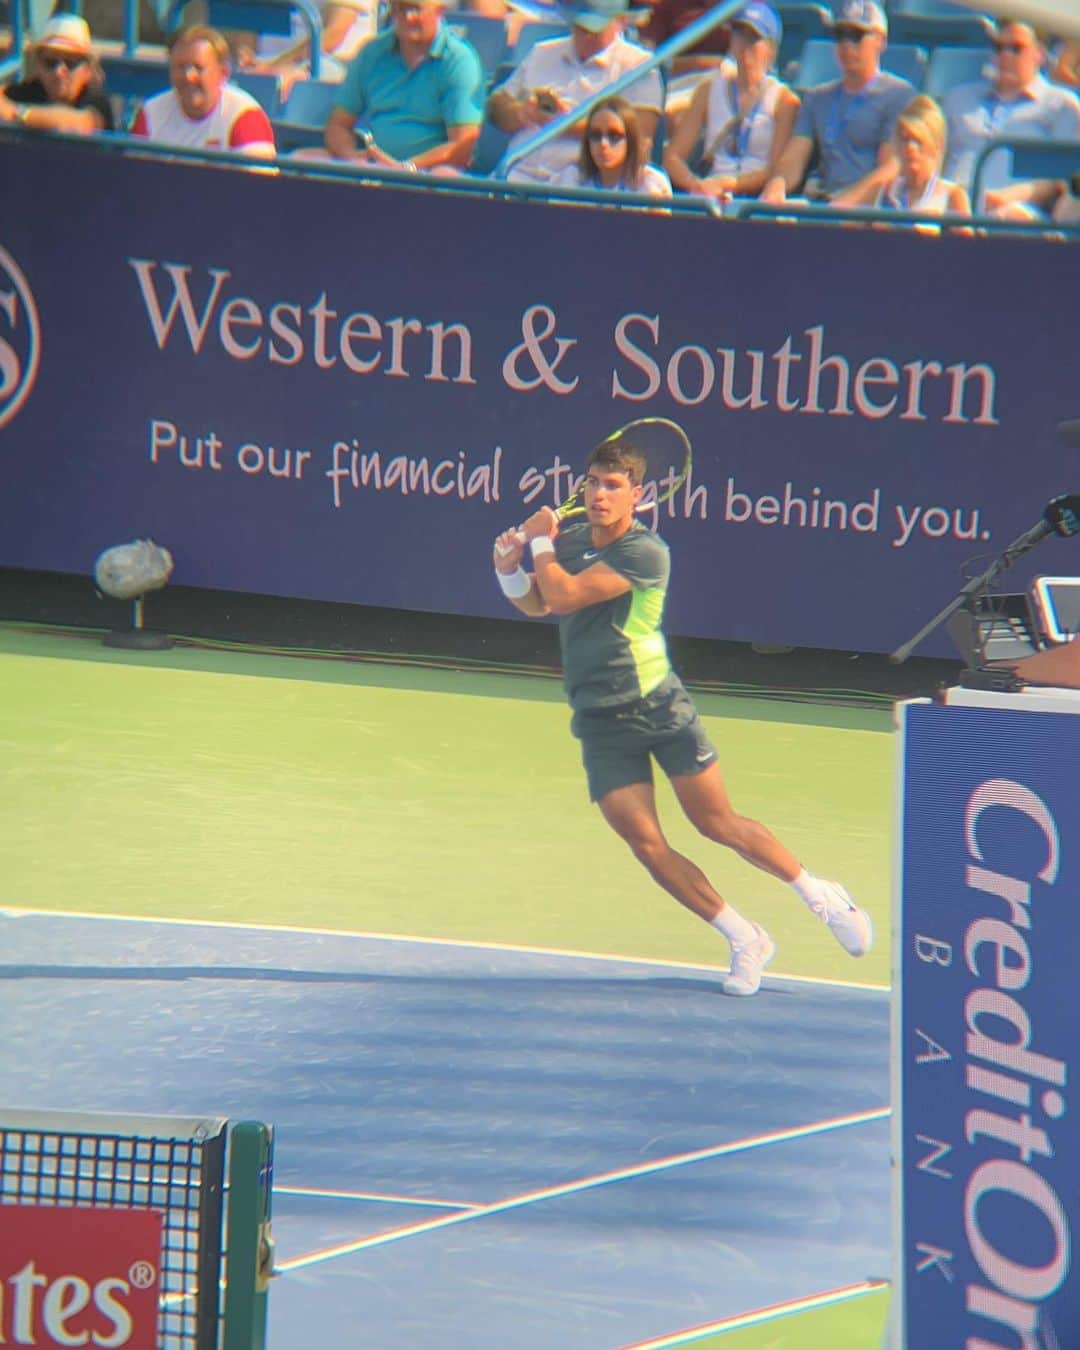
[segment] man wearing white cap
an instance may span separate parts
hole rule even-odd
[[[802,183],[815,151],[819,157],[814,182],[808,186],[807,195],[842,205],[873,204],[881,187],[895,176],[898,167],[892,142],[896,119],[916,92],[909,82],[881,70],[880,59],[887,42],[888,25],[884,12],[874,0],[844,0],[832,29],[840,78],[806,91],[791,139],[772,177],[761,193],[762,201],[780,203]]]
[[[110,101],[103,91],[100,67],[93,56],[90,31],[84,19],[74,14],[62,13],[49,19],[38,38],[28,49],[26,59],[26,78],[0,91],[0,121],[17,122],[33,128],[83,134],[113,129],[114,121]]]
[[[571,35],[536,44],[489,100],[488,115],[500,129],[513,134],[508,148],[511,152],[549,122],[583,103],[586,99],[647,60],[650,53],[623,38],[624,24],[633,19],[625,0],[572,0],[562,7],[571,24]],[[548,182],[560,174],[579,157],[584,117],[514,166],[508,176],[511,181]],[[663,108],[663,88],[655,68],[622,92],[635,107],[642,136],[651,143]]]

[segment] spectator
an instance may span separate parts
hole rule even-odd
[[[946,144],[946,125],[942,111],[933,98],[920,93],[905,107],[897,120],[895,140],[898,169],[896,176],[883,186],[875,203],[878,207],[928,215],[952,214],[970,216],[970,205],[966,191],[959,185],[941,176]]]
[[[169,42],[169,73],[172,89],[148,99],[138,111],[131,133],[167,145],[204,149],[231,150],[262,158],[275,157],[274,135],[268,117],[255,99],[229,82],[230,61],[228,44],[222,34],[213,28],[199,25],[180,29]]]
[[[1080,100],[1074,91],[1050,83],[1041,72],[1046,53],[1034,29],[1027,23],[1002,18],[997,24],[993,35],[993,69],[991,77],[952,88],[943,99],[949,138],[947,174],[971,192],[975,167],[981,151],[993,139],[1004,136],[1031,139],[1080,140]],[[977,212],[1029,219],[1043,214],[1035,201],[1022,201],[1010,176],[1010,156],[1005,150],[986,159],[980,181],[986,197],[974,204]]]
[[[365,43],[376,35],[377,27],[376,4],[371,0],[325,0],[321,7],[322,22],[320,80],[339,81],[343,78],[347,67]],[[237,63],[244,69],[278,76],[283,100],[297,80],[310,76],[310,40],[307,28],[298,11],[292,10],[292,34],[287,39],[263,38],[253,50],[249,45],[237,48]]]
[[[470,43],[454,35],[442,21],[442,0],[391,0],[392,27],[365,45],[350,65],[325,130],[325,146],[332,157],[412,170],[463,169],[469,166],[482,124],[484,78],[480,59]],[[355,127],[359,118],[369,128],[372,139],[369,149],[359,151]]]
[[[720,70],[706,79],[695,92],[689,108],[665,150],[664,163],[673,183],[685,191],[726,201],[734,196],[755,197],[774,172],[791,136],[799,106],[799,98],[772,73],[783,29],[777,11],[761,0],[753,0],[733,20],[731,41],[737,70],[733,76]],[[701,160],[703,177],[699,177],[688,163],[698,143],[703,145]]]
[[[693,93],[704,77],[721,66],[730,44],[730,28],[728,24],[718,24],[689,48],[672,59],[669,66],[664,110],[669,136],[686,111]],[[680,33],[718,4],[720,0],[655,0],[648,18],[638,29],[640,36],[649,46],[656,48]]]
[[[85,20],[74,14],[63,13],[55,15],[47,21],[38,40],[27,49],[24,79],[5,88],[0,94],[0,121],[22,123],[28,127],[80,134],[114,130],[114,119],[110,101],[104,91],[101,68],[92,51],[90,30]]]
[[[648,147],[642,136],[637,111],[626,99],[615,96],[602,100],[590,111],[582,138],[579,159],[560,173],[555,181],[561,185],[598,188],[646,194],[657,197],[670,197],[673,191],[666,173],[647,162]]]
[[[511,153],[549,122],[573,109],[623,75],[649,59],[647,51],[623,37],[624,24],[630,20],[626,0],[570,0],[564,8],[572,25],[570,35],[538,43],[490,98],[488,112],[495,125],[512,136],[507,152]],[[555,178],[578,158],[585,121],[581,119],[514,166],[508,177],[513,181],[547,182]],[[660,75],[654,68],[631,86],[626,95],[636,108],[643,141],[650,149],[664,102]]]
[[[803,181],[815,151],[820,158],[815,178],[808,182],[806,196],[818,200],[830,200],[839,206],[872,204],[883,184],[895,176],[897,165],[892,139],[896,118],[916,92],[910,83],[880,69],[881,56],[887,42],[888,25],[883,11],[874,0],[845,0],[832,29],[840,78],[805,92],[793,135],[772,177],[761,192],[761,200],[781,204]]]

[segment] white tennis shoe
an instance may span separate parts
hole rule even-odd
[[[866,912],[854,904],[845,888],[837,883],[823,880],[819,882],[818,898],[810,907],[812,912],[828,926],[842,947],[852,956],[861,957],[869,951],[873,942],[873,929],[871,919]]]
[[[729,975],[722,980],[721,987],[724,994],[731,996],[749,996],[755,994],[760,986],[762,970],[771,960],[775,953],[775,945],[765,930],[758,923],[752,923],[755,933],[754,938],[742,945],[732,945],[732,952]]]

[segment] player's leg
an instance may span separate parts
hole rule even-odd
[[[764,825],[733,810],[719,766],[715,761],[698,773],[671,776],[672,787],[686,815],[698,830],[709,839],[734,850],[747,861],[791,885],[813,914],[828,926],[842,946],[853,956],[863,956],[870,948],[873,940],[872,925],[868,915],[852,902],[846,890],[837,883],[819,878],[808,872]]]
[[[846,951],[855,956],[863,956],[872,946],[872,925],[868,915],[853,903],[842,885],[813,876],[763,824],[733,810],[715,750],[685,689],[673,693],[668,723],[651,748],[669,778],[683,811],[698,830],[709,839],[730,848],[753,865],[791,885],[813,914],[826,924]]]
[[[731,804],[721,770],[715,760],[697,773],[672,775],[670,781],[684,813],[699,832],[712,841],[732,849],[748,862],[790,885],[803,869],[792,853],[761,822],[737,813]]]
[[[747,920],[724,901],[698,866],[671,847],[663,832],[656,810],[653,785],[650,781],[632,783],[609,790],[599,797],[598,804],[606,821],[628,846],[656,883],[680,903],[723,933],[731,945],[731,974],[722,982],[725,994],[752,995],[759,987],[762,970],[776,951],[772,941],[760,926]]]
[[[629,847],[636,858],[662,888],[692,912],[711,923],[725,904],[701,870],[690,860],[673,849],[664,834],[657,814],[653,783],[634,783],[607,793],[597,802],[605,820]]]

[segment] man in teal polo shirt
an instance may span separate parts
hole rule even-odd
[[[463,169],[469,166],[483,120],[484,84],[481,62],[471,44],[453,35],[442,21],[442,0],[391,0],[392,28],[366,43],[349,67],[325,129],[325,145],[332,157],[412,170]],[[372,144],[360,151],[354,127],[359,120],[371,132]]]

